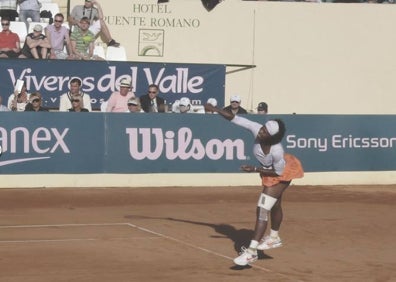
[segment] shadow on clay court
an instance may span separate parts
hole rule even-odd
[[[204,222],[194,221],[181,219],[171,218],[152,217],[140,216],[128,215],[124,218],[136,218],[155,219],[159,219],[198,225],[211,227],[214,231],[221,235],[213,235],[209,237],[216,238],[227,238],[231,240],[234,244],[234,249],[238,254],[243,246],[248,247],[251,239],[253,235],[253,230],[243,229],[237,229],[231,225],[227,224],[216,224]],[[272,259],[272,257],[266,254],[262,251],[258,251],[258,259]],[[248,268],[251,268],[251,266],[234,266],[230,269],[236,270],[240,270]]]

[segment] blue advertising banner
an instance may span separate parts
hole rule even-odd
[[[98,173],[236,173],[242,164],[259,164],[252,154],[252,146],[254,139],[250,132],[229,122],[218,115],[158,113],[154,114],[108,113],[66,113],[0,112],[0,144],[2,148],[0,159],[0,174],[61,173],[71,174]],[[301,160],[306,172],[347,171],[388,171],[396,169],[396,130],[394,126],[396,119],[395,115],[245,115],[249,119],[264,123],[269,119],[280,118],[285,122],[287,130],[283,143],[286,152],[296,155]]]
[[[152,63],[101,61],[86,61],[11,59],[2,59],[0,63],[0,75],[1,79],[0,88],[3,97],[3,101],[7,101],[6,93],[10,96],[14,91],[14,86],[17,79],[21,79],[25,81],[29,93],[37,91],[43,95],[43,106],[53,109],[59,109],[59,96],[69,91],[69,82],[74,76],[83,80],[82,91],[91,95],[92,109],[99,110],[102,102],[107,100],[113,91],[117,91],[121,79],[128,77],[132,80],[133,91],[137,97],[147,93],[148,85],[157,84],[160,90],[159,96],[165,99],[169,105],[182,97],[188,97],[196,105],[204,104],[208,98],[215,97],[221,107],[224,103],[225,65],[203,64]]]

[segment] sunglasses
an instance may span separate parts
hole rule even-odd
[[[136,106],[138,105],[132,103],[128,103],[128,106],[133,106],[131,105]]]
[[[2,26],[9,26],[11,24],[9,23],[1,23]]]
[[[237,101],[231,101],[231,103],[240,103]]]
[[[35,102],[39,103],[37,102],[40,102],[40,99],[33,99],[32,101],[33,103]]]
[[[75,99],[71,101],[74,102],[78,102],[79,104],[80,100],[76,99]]]

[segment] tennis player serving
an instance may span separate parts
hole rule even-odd
[[[246,165],[242,165],[241,169],[246,172],[254,172],[259,174],[262,180],[263,189],[258,201],[257,207],[255,228],[253,237],[248,248],[243,247],[238,257],[234,259],[234,263],[243,267],[256,261],[258,257],[257,250],[266,250],[282,246],[282,242],[278,234],[283,216],[281,204],[282,196],[283,192],[289,187],[292,179],[303,177],[304,173],[300,161],[294,156],[289,154],[285,154],[281,141],[285,134],[285,124],[279,119],[269,120],[263,125],[245,118],[217,108],[207,103],[204,110],[209,111],[216,112],[228,120],[237,125],[249,130],[253,135],[255,139],[253,147],[253,151],[254,155],[259,162],[259,166]],[[264,236],[266,230],[269,216],[271,219],[271,230],[269,236]]]

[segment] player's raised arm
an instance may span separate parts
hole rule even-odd
[[[228,120],[232,120],[235,116],[235,115],[227,111],[218,108],[213,106],[212,104],[208,103],[204,105],[206,111],[216,112],[222,116],[226,119]]]

